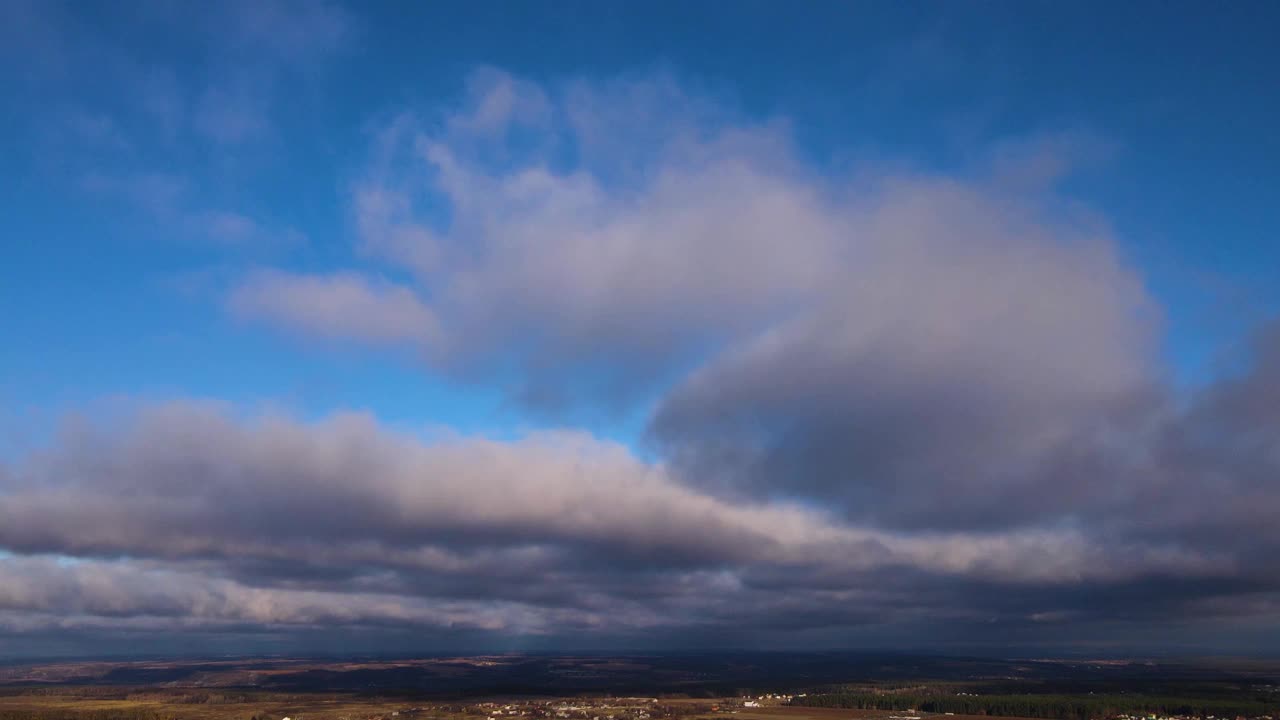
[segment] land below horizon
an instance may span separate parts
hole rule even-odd
[[[1098,718],[1280,718],[1280,661],[1233,659],[1163,660],[998,659],[826,652],[822,653],[706,653],[679,655],[488,655],[389,659],[256,657],[246,658],[15,661],[0,666],[0,720],[436,720],[531,718],[557,720],[705,720],[731,714],[738,720],[923,720],[932,716],[1089,719]]]

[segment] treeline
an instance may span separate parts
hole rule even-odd
[[[12,686],[0,687],[0,696],[10,697],[15,696],[30,696],[34,697],[51,696],[104,699],[126,699],[132,691],[128,688],[108,686],[77,686],[55,685],[16,685]]]
[[[134,709],[88,710],[50,709],[8,709],[0,710],[0,720],[176,720],[172,714],[142,708]]]
[[[278,702],[298,701],[297,694],[285,695],[226,691],[155,689],[102,686],[82,686],[78,687],[56,686],[15,686],[11,687],[0,687],[0,697],[45,697],[99,700],[119,700],[143,703],[218,705],[246,704],[266,698]],[[78,713],[82,711],[69,707],[65,712]],[[119,708],[111,712],[132,712],[132,710]],[[30,710],[30,712],[47,712],[44,710]]]
[[[220,705],[235,704],[244,704],[255,700],[250,695],[241,693],[200,692],[183,694],[167,700],[171,702],[185,704]]]
[[[1096,720],[1124,714],[1136,715],[1150,713],[1199,717],[1213,716],[1231,718],[1242,716],[1251,718],[1277,714],[1275,704],[1251,697],[1234,699],[1212,698],[1207,699],[1132,695],[1090,695],[1086,696],[1029,694],[1009,695],[928,695],[906,694],[835,693],[793,698],[790,704],[817,707],[901,711],[914,710],[932,713],[1038,718],[1061,720]]]

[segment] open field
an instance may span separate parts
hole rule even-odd
[[[779,705],[754,708],[733,707],[732,702],[740,702],[739,698],[723,698],[714,700],[721,709],[715,712],[691,716],[698,717],[730,718],[737,720],[869,720],[887,719],[892,715],[903,714],[888,711],[853,709],[840,709]],[[706,700],[672,700],[673,703],[687,703],[706,704]]]
[[[48,695],[35,696],[25,695],[0,696],[0,718],[7,712],[24,712],[39,715],[71,715],[100,713],[149,715],[186,720],[247,720],[255,716],[265,718],[304,717],[308,720],[354,720],[361,718],[382,717],[406,708],[403,702],[396,703],[349,696],[333,696],[320,694],[294,695],[252,694],[227,702],[203,703],[189,701],[189,696],[145,691],[127,694],[123,699]],[[447,713],[421,715],[423,717],[447,717]]]
[[[0,720],[442,720],[931,720],[962,720],[987,716],[1100,720],[1150,714],[1186,718],[1280,718],[1280,667],[1270,663],[1183,663],[974,659],[899,655],[726,653],[676,656],[637,655],[627,656],[508,655],[393,659],[252,658],[204,660],[73,661],[0,665]]]
[[[213,702],[195,702],[203,698],[188,693],[140,690],[119,691],[111,697],[69,694],[28,694],[10,689],[10,694],[0,694],[0,717],[29,713],[35,716],[70,717],[80,715],[91,717],[100,714],[119,716],[133,715],[186,720],[246,720],[255,717],[271,720],[362,720],[399,718],[429,720],[457,720],[485,718],[486,705],[511,705],[522,708],[547,707],[549,717],[555,717],[555,708],[572,704],[577,708],[590,701],[589,717],[603,717],[611,712],[628,716],[627,710],[657,705],[659,701],[646,699],[635,704],[628,700],[567,698],[534,700],[494,699],[465,705],[432,703],[423,704],[394,699],[334,694],[294,694],[254,693],[226,696],[212,695]],[[720,698],[705,700],[676,699],[660,703],[676,707],[680,717],[689,720],[889,720],[916,715],[890,711],[779,706],[752,708],[736,707],[741,698]],[[947,720],[971,720],[980,716],[947,716]]]

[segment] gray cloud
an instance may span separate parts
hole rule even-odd
[[[720,642],[746,629],[785,643],[916,636],[1040,640],[1150,636],[1164,624],[1274,623],[1278,604],[1280,487],[1280,333],[1266,332],[1239,371],[1191,393],[1168,387],[1159,360],[1160,312],[1106,224],[1053,189],[1066,164],[1054,142],[1002,145],[972,173],[818,171],[792,145],[785,121],[752,122],[664,77],[542,86],[487,69],[470,78],[460,105],[435,116],[400,115],[375,136],[369,164],[352,183],[352,266],[318,275],[272,270],[246,274],[225,299],[230,313],[309,337],[409,349],[434,372],[471,382],[506,382],[513,398],[542,408],[652,407],[641,453],[570,428],[501,440],[390,428],[368,414],[340,412],[316,421],[181,401],[71,425],[52,445],[0,467],[0,614],[8,633],[87,632],[117,622],[143,633],[183,628],[301,632],[318,626],[528,634],[551,639],[588,629],[594,637],[699,637]]]
[[[1156,313],[1137,275],[1117,256],[1107,229],[1044,190],[1031,197],[1007,187],[1021,156],[1041,167],[1063,146],[1048,136],[1042,147],[996,148],[991,177],[951,178],[905,172],[832,178],[808,168],[790,142],[785,122],[751,122],[663,77],[544,87],[490,69],[473,75],[459,106],[432,119],[402,114],[376,136],[369,168],[352,186],[359,254],[410,274],[432,316],[417,336],[418,349],[430,365],[465,378],[508,381],[513,398],[544,409],[605,405],[645,397],[701,364],[697,391],[687,383],[663,409],[656,428],[693,423],[695,396],[713,394],[707,374],[731,366],[742,384],[746,362],[792,364],[780,342],[834,374],[861,367],[858,386],[885,385],[884,404],[919,418],[903,386],[945,388],[967,434],[936,434],[952,454],[979,453],[994,444],[1019,445],[1020,464],[1036,461],[1029,455],[1061,440],[1098,407],[1126,409],[1149,377]],[[333,299],[299,322],[263,308],[262,320],[326,336],[341,333],[348,313],[336,288]],[[865,393],[857,398],[870,422],[888,431],[895,420]],[[578,159],[572,168],[559,166],[566,152]]]
[[[293,632],[320,626],[348,628],[412,626],[445,633],[465,629],[558,637],[577,629],[616,639],[685,627],[710,639],[753,628],[764,634],[877,627],[885,633],[949,619],[967,624],[992,614],[1016,623],[1059,617],[1148,623],[1195,607],[1229,617],[1266,615],[1277,590],[1271,568],[1247,552],[1254,543],[1202,548],[1179,540],[1065,529],[989,532],[883,531],[782,502],[727,502],[682,483],[662,466],[639,461],[622,447],[574,433],[543,433],[512,441],[426,435],[382,427],[365,415],[341,415],[309,424],[278,415],[240,416],[223,407],[187,402],[147,407],[107,423],[71,423],[56,444],[7,468],[0,486],[0,547],[17,554],[0,560],[0,625],[6,632],[91,631],[112,622],[139,632],[254,627]],[[1162,589],[1159,613],[1143,591]]]
[[[1043,513],[1070,511],[1079,485],[1038,483],[1043,466],[1079,443],[1090,443],[1147,412],[1153,390],[1152,310],[1138,278],[1117,259],[1108,240],[1018,208],[1008,209],[1006,199],[946,181],[916,182],[888,190],[859,220],[854,236],[864,264],[849,268],[812,309],[727,350],[680,383],[660,404],[652,426],[653,437],[696,476],[720,476],[722,484],[840,501],[851,514],[884,522],[938,526],[1038,521]]]
[[[402,344],[411,346],[435,341],[440,332],[434,314],[410,289],[348,273],[325,276],[301,276],[278,272],[261,272],[247,278],[234,288],[228,299],[228,306],[233,313],[245,317],[265,318],[296,329],[304,334],[325,339],[354,339],[375,344]]]
[[[617,560],[656,561],[661,566],[712,566],[759,561],[784,564],[824,558],[850,569],[904,561],[947,571],[991,567],[1012,577],[1042,574],[1043,566],[1018,559],[1056,540],[1051,535],[982,539],[945,538],[933,541],[868,532],[838,524],[818,512],[784,504],[730,504],[677,482],[661,466],[642,463],[621,447],[574,432],[544,432],[510,443],[469,437],[428,440],[382,428],[366,415],[339,415],[312,426],[274,415],[241,423],[219,410],[196,403],[147,408],[116,432],[90,426],[68,430],[58,448],[34,456],[8,473],[0,539],[13,550],[107,557],[123,554],[172,559],[203,556],[233,559],[289,557],[295,544],[296,560],[333,555],[336,562],[354,565],[387,561],[450,572],[466,563],[449,548],[580,546]],[[341,540],[326,553],[314,546]]]
[[[544,87],[491,70],[474,75],[460,104],[434,123],[402,115],[377,136],[369,169],[354,185],[353,202],[360,252],[410,275],[424,311],[385,308],[381,316],[399,325],[431,366],[470,379],[507,382],[513,398],[543,409],[605,406],[661,392],[648,438],[690,482],[724,491],[837,502],[853,517],[896,525],[923,522],[953,526],[1039,521],[1093,492],[1081,483],[1042,483],[1043,468],[1082,454],[1120,426],[1142,422],[1160,395],[1156,358],[1160,317],[1137,272],[1121,257],[1105,224],[1055,194],[1049,178],[1065,172],[1061,149],[1080,145],[1055,138],[996,147],[988,164],[998,170],[961,178],[903,171],[845,176],[817,173],[800,160],[783,122],[751,122],[663,77]],[[238,305],[244,314],[315,335],[372,340],[352,318],[368,316],[369,304],[336,287],[291,315],[264,303]],[[285,276],[257,283],[258,295],[286,300],[302,280]],[[1037,182],[1010,187],[1023,162]],[[569,170],[556,166],[564,151],[579,158]],[[635,135],[613,131],[619,123],[644,127]]]

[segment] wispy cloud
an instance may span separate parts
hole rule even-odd
[[[295,275],[277,272],[260,272],[248,278],[231,292],[228,302],[231,310],[242,317],[261,319],[311,336],[332,340],[356,339],[375,344],[397,344],[419,347],[437,342],[438,327],[432,311],[408,288],[350,273],[325,276]]]
[[[193,125],[197,132],[218,143],[232,145],[260,138],[266,134],[269,128],[269,122],[265,105],[257,94],[244,89],[229,90],[221,87],[209,87],[193,109]]]
[[[151,4],[134,8],[139,20],[182,39],[200,61],[191,65],[158,64],[135,48],[76,20],[60,3],[19,3],[5,5],[15,24],[41,36],[18,67],[27,71],[15,74],[28,98],[15,116],[36,140],[30,147],[36,164],[63,177],[68,185],[125,200],[128,208],[146,213],[160,234],[243,248],[297,244],[303,233],[258,214],[257,208],[236,207],[244,156],[269,157],[278,139],[278,99],[282,85],[313,82],[312,69],[346,47],[356,23],[340,6],[323,3],[227,3],[214,6]],[[83,84],[92,76],[94,87]]]
[[[176,174],[142,172],[113,174],[89,171],[81,180],[81,187],[99,196],[122,200],[145,215],[147,219],[172,239],[198,242],[226,249],[248,249],[267,250],[297,247],[305,243],[307,238],[299,231],[290,227],[269,227],[244,214],[230,210],[200,208],[195,200],[195,193],[184,175]]]

